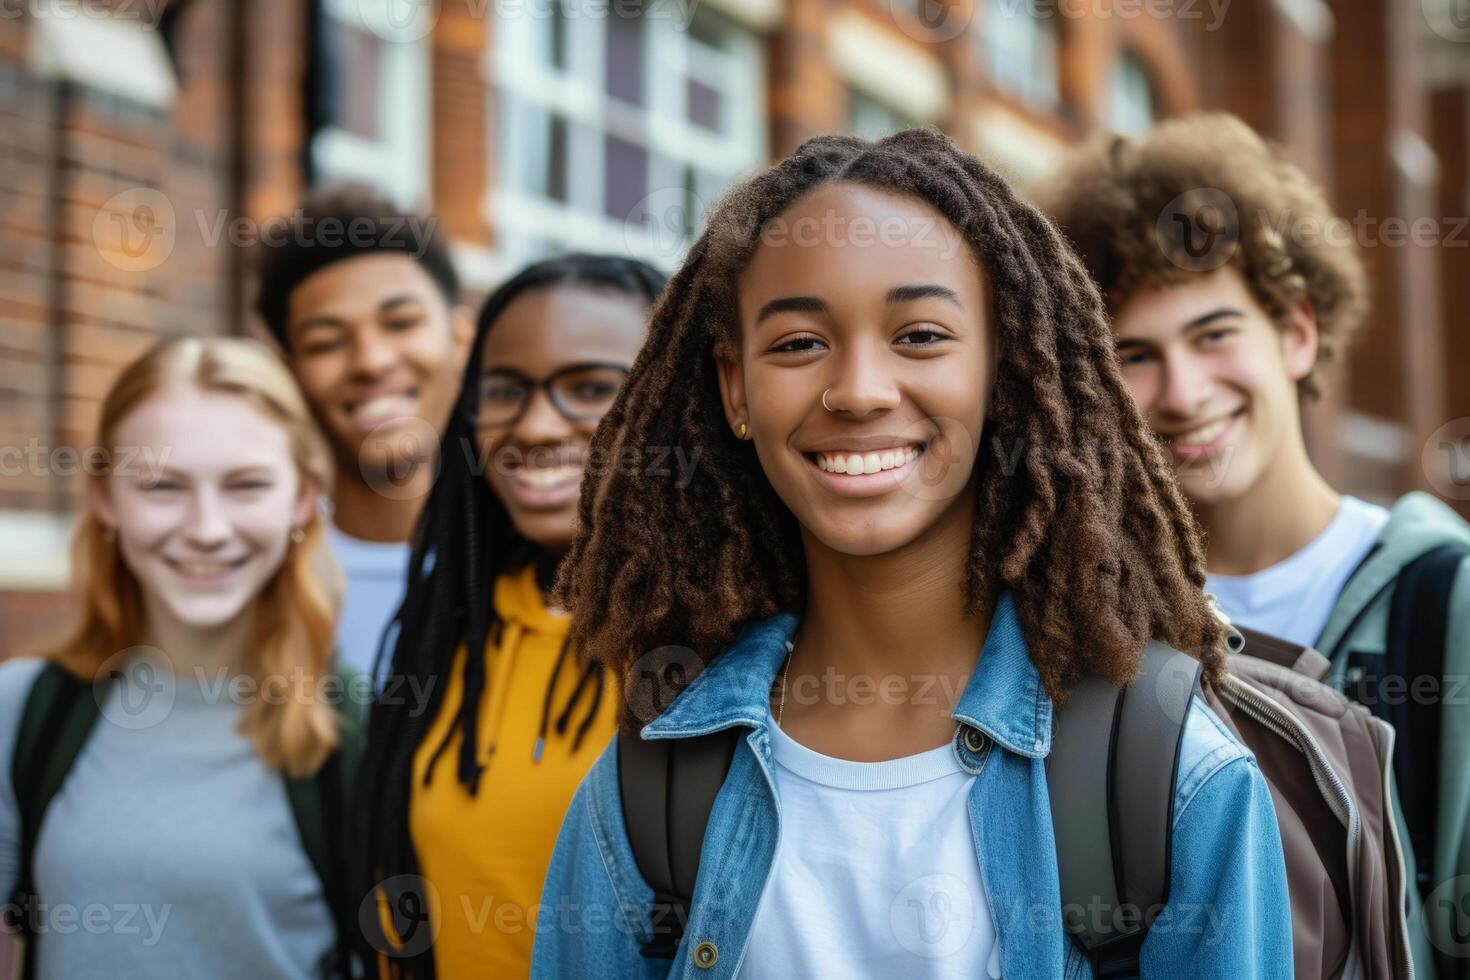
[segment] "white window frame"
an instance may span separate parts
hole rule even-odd
[[[1153,82],[1149,66],[1139,54],[1130,48],[1121,49],[1110,70],[1106,92],[1108,125],[1113,131],[1126,135],[1135,135],[1146,131],[1158,117]],[[1146,97],[1147,117],[1138,116],[1133,107],[1139,104],[1136,99],[1140,86]]]
[[[0,562],[0,589],[26,591],[60,591],[67,588],[71,580],[71,545],[80,513],[61,515],[49,512],[4,508],[0,510],[0,540],[6,541],[5,560]]]
[[[877,140],[899,130],[921,124],[920,120],[908,115],[900,108],[855,85],[847,84],[848,105],[845,125],[849,133],[866,139]],[[860,125],[852,103],[854,97],[863,100],[888,114],[890,118],[881,130],[867,125]]]
[[[827,54],[838,75],[849,85],[862,91],[877,101],[891,107],[902,116],[925,124],[942,120],[952,106],[950,78],[944,63],[935,53],[910,39],[897,37],[857,10],[846,9],[829,17],[826,30]]]
[[[172,110],[178,91],[174,68],[159,32],[139,11],[111,12],[50,0],[33,0],[15,7],[29,9],[29,56],[31,66],[39,75],[65,79],[100,93],[115,95],[134,103],[162,111]]]
[[[430,197],[430,32],[436,4],[411,4],[412,15],[405,19],[402,0],[323,0],[324,16],[349,28],[365,31],[381,40],[379,70],[378,139],[369,139],[336,126],[323,127],[314,134],[310,148],[314,170],[321,179],[358,181],[376,187],[403,208],[427,205]]]
[[[980,30],[974,35],[987,75],[997,87],[1035,108],[1054,111],[1061,105],[1060,76],[1061,29],[1056,20],[1042,17],[1033,0],[985,0],[986,8]]]
[[[629,105],[607,94],[605,82],[606,15],[569,9],[566,18],[566,70],[556,68],[546,56],[547,19],[534,17],[509,18],[498,23],[496,41],[486,69],[500,97],[499,147],[492,148],[500,164],[500,185],[487,204],[502,249],[512,266],[544,254],[543,241],[556,249],[625,252],[665,268],[673,268],[691,240],[678,235],[672,242],[667,227],[651,228],[623,222],[604,213],[604,140],[609,133],[640,146],[649,155],[645,198],[659,223],[662,213],[680,206],[683,168],[717,176],[724,186],[766,163],[765,71],[761,37],[737,20],[721,20],[727,49],[712,49],[699,42],[685,24],[676,23],[669,14],[684,7],[665,4],[650,9],[664,14],[642,18],[642,106]],[[524,190],[545,167],[519,141],[533,138],[510,123],[506,96],[541,112],[560,116],[567,121],[567,203]],[[691,76],[720,91],[723,133],[714,133],[687,120],[687,79]],[[705,208],[714,202],[700,198],[695,207]]]

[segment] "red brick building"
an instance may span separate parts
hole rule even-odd
[[[1020,181],[1040,180],[1065,146],[1100,127],[1137,131],[1156,118],[1203,108],[1227,108],[1278,141],[1329,187],[1338,212],[1356,223],[1375,282],[1375,314],[1334,395],[1311,415],[1312,448],[1330,475],[1351,491],[1380,499],[1414,487],[1434,488],[1464,508],[1470,495],[1470,422],[1470,339],[1470,25],[1458,21],[1453,0],[428,0],[26,0],[0,9],[0,406],[0,656],[30,647],[65,617],[66,541],[78,501],[80,459],[101,395],[115,370],[158,333],[251,331],[247,248],[256,222],[289,209],[305,186],[324,179],[357,178],[437,211],[452,236],[465,279],[480,290],[526,259],[569,247],[629,251],[670,266],[698,228],[700,210],[734,179],[790,151],[808,136],[841,128],[872,136],[909,123],[934,123]],[[1430,245],[1391,233],[1419,221]]]

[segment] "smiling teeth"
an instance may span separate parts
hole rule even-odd
[[[233,566],[229,564],[179,561],[178,566],[188,576],[200,578],[209,578],[224,574],[232,570]]]
[[[369,420],[393,417],[403,414],[411,409],[411,401],[408,397],[401,395],[385,395],[373,398],[357,406],[353,413],[357,418]]]
[[[530,487],[543,488],[562,484],[579,475],[582,467],[571,465],[561,465],[555,467],[534,469],[522,468],[515,473],[515,479],[519,482]]]
[[[865,453],[816,453],[817,466],[826,472],[851,475],[861,475],[870,474],[903,466],[917,458],[921,450],[916,445]]]
[[[1205,445],[1211,442],[1223,432],[1235,416],[1230,416],[1190,431],[1172,436],[1169,440],[1174,446],[1188,446]]]

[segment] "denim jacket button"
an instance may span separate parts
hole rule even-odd
[[[964,747],[971,753],[978,754],[984,750],[987,740],[985,734],[974,727],[964,726],[962,730],[962,739]]]
[[[715,965],[718,959],[718,950],[716,945],[709,941],[700,941],[693,949],[693,961],[698,968],[706,969]]]

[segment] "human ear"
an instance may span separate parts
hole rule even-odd
[[[1315,311],[1308,299],[1303,299],[1290,313],[1280,331],[1283,360],[1288,374],[1293,381],[1300,381],[1310,373],[1316,362],[1319,346],[1319,335]]]
[[[749,432],[749,415],[743,376],[743,359],[740,351],[733,345],[725,345],[716,349],[714,356],[716,362],[717,376],[723,406],[727,422],[738,437],[745,438]],[[742,433],[742,426],[746,427]]]
[[[315,477],[305,476],[301,479],[301,484],[294,510],[292,523],[293,529],[300,529],[304,530],[318,511],[321,488]]]
[[[101,480],[93,479],[87,482],[86,495],[86,503],[89,514],[105,529],[116,530],[117,520],[104,486]]]
[[[474,339],[475,329],[475,319],[470,308],[464,305],[457,305],[451,309],[451,334],[457,368],[464,369]]]

